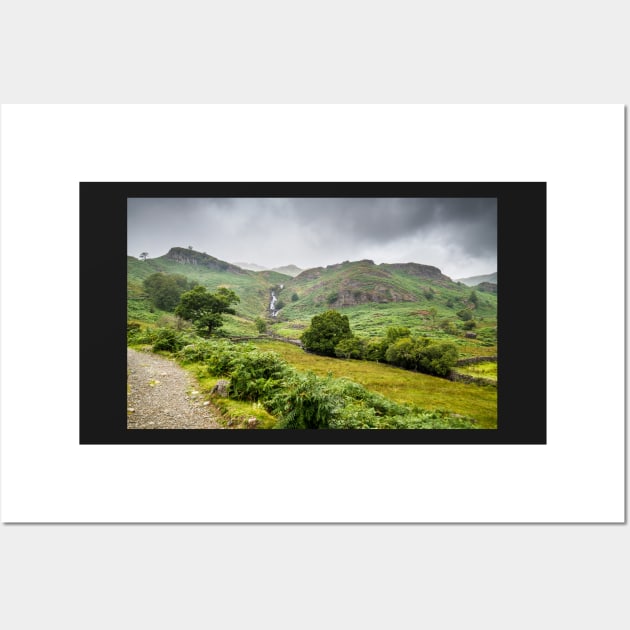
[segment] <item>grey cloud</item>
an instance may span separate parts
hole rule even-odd
[[[130,199],[128,205],[128,254],[136,256],[142,251],[148,251],[151,257],[162,255],[172,246],[189,246],[228,261],[254,262],[268,267],[292,263],[304,268],[370,257],[377,262],[416,262],[435,265],[453,278],[496,271],[497,225],[497,199],[451,198],[334,198],[250,199],[246,198],[170,199]]]

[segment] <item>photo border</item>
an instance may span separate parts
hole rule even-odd
[[[80,426],[79,443],[85,444],[546,444],[546,182],[81,182],[79,186],[80,208]],[[493,197],[497,198],[498,222],[497,270],[502,280],[498,309],[498,429],[468,430],[464,429],[294,430],[127,430],[126,402],[127,244],[127,200],[133,197],[151,198],[218,197],[355,197]],[[106,243],[111,254],[107,266],[91,254],[94,243]],[[103,398],[103,383],[107,383],[110,395]]]

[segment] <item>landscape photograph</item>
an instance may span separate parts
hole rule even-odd
[[[498,354],[497,198],[491,197],[241,197],[128,197],[127,202],[127,424],[128,430],[384,430],[497,430]]]

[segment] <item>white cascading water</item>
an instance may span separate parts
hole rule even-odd
[[[277,301],[277,299],[274,291],[272,291],[271,294],[271,299],[269,309],[272,317],[276,317],[277,316],[277,312],[275,309],[275,305]]]

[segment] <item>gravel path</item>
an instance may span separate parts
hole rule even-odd
[[[224,429],[217,423],[215,413],[209,404],[205,405],[194,378],[182,368],[172,361],[150,352],[139,352],[128,347],[127,352],[128,378],[128,429]]]

